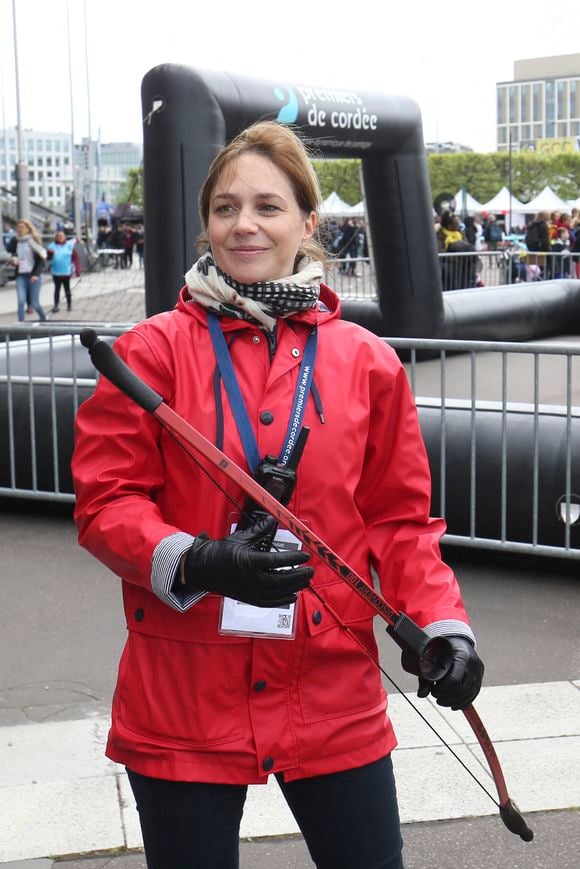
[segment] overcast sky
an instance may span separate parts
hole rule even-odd
[[[103,141],[142,141],[141,79],[148,70],[160,63],[182,63],[201,69],[215,69],[285,83],[305,83],[411,96],[420,104],[426,141],[455,140],[481,151],[495,150],[495,82],[513,79],[514,60],[580,52],[580,0],[486,0],[482,2],[446,3],[421,0],[393,3],[370,0],[263,0],[196,2],[181,0],[69,0],[73,89],[71,101],[66,0],[16,0],[21,117],[23,128],[71,132],[71,102],[76,140],[89,133]],[[11,0],[0,0],[0,72],[3,101],[1,127],[16,124],[15,73]]]

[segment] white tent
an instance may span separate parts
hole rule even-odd
[[[491,200],[481,205],[481,211],[489,212],[496,214],[501,212],[507,214],[511,209],[513,217],[514,212],[524,213],[528,211],[528,206],[523,203],[514,196],[510,194],[509,190],[504,186]]]
[[[340,216],[345,216],[351,213],[351,206],[343,201],[336,192],[332,192],[323,202],[320,209],[321,214],[325,215]]]
[[[526,213],[531,213],[535,214],[542,211],[552,212],[553,211],[568,211],[568,205],[566,201],[562,199],[547,185],[536,197],[526,204],[525,209]]]
[[[455,209],[458,214],[462,214],[466,213],[470,215],[477,214],[484,210],[482,204],[479,202],[463,188],[455,195]]]
[[[356,217],[365,217],[365,209],[364,200],[349,208],[348,214]]]

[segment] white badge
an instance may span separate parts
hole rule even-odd
[[[269,608],[257,607],[225,596],[222,600],[219,633],[261,638],[280,639],[294,639],[296,631],[296,616],[297,604],[295,603]],[[272,548],[280,551],[289,550],[298,550],[302,548],[302,542],[287,530],[278,528]],[[236,530],[234,524],[230,531]]]

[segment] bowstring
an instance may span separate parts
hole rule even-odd
[[[499,803],[485,786],[415,704],[407,695],[366,646],[312,585],[308,585],[309,589],[331,615],[335,621],[362,650],[420,718],[496,806],[502,808]],[[204,465],[174,431],[164,422],[158,419],[159,424],[175,442],[179,445],[198,467],[233,505],[246,520],[250,521],[250,516],[234,497],[228,493],[218,480]],[[281,551],[277,547],[273,544],[274,551]]]

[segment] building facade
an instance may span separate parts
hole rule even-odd
[[[28,130],[24,130],[22,134],[23,153],[22,160],[28,165],[29,195],[31,201],[37,202],[58,211],[62,210],[73,188],[73,162],[71,154],[71,134]],[[19,159],[18,150],[18,138],[16,128],[6,129],[0,140],[0,186],[16,193],[15,166]]]
[[[103,200],[115,202],[122,184],[126,181],[128,170],[139,167],[142,157],[142,147],[134,143],[99,143],[85,138],[80,145],[75,145],[74,164],[71,155],[71,137],[69,133],[60,133],[24,130],[22,135],[23,151],[23,160],[28,167],[30,201],[65,214],[70,213],[73,191],[76,186],[81,204]],[[0,135],[0,187],[16,194],[15,166],[18,161],[18,138],[16,128],[10,128]]]
[[[122,187],[126,183],[129,169],[136,169],[140,166],[142,159],[142,147],[135,143],[120,142],[122,143],[101,143],[98,148],[98,158],[96,176],[97,199],[115,203]]]
[[[566,55],[522,60],[514,62],[514,80],[496,84],[497,104],[497,147],[498,151],[510,149],[521,150],[527,149],[549,153],[568,153],[580,150],[580,54]]]

